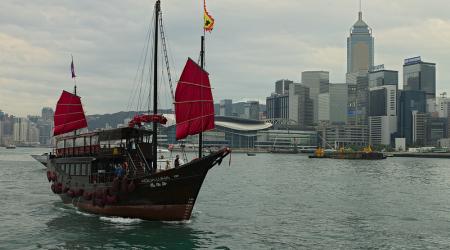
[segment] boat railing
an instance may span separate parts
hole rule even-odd
[[[66,157],[83,156],[90,155],[98,153],[100,149],[100,145],[91,145],[87,146],[72,147],[60,148],[55,148],[53,154],[59,157]]]
[[[136,165],[133,159],[130,154],[127,150],[125,150],[128,160],[131,163],[132,173],[133,171],[132,175],[136,175],[137,169]]]
[[[89,177],[89,182],[92,183],[105,183],[112,182],[116,176],[117,175],[113,172],[100,172],[96,173],[92,173]]]
[[[145,172],[150,172],[150,167],[142,151],[140,146],[138,145],[140,144],[136,144],[136,148],[138,149],[138,155],[140,159],[145,165]]]

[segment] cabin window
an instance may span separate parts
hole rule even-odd
[[[66,148],[69,147],[73,147],[73,140],[69,139],[70,140],[66,140],[65,148],[66,146]]]
[[[87,175],[86,172],[86,164],[82,163],[81,166],[81,175],[84,175],[82,176]]]
[[[97,145],[98,143],[98,136],[93,136],[92,139],[91,145]]]
[[[87,164],[87,175],[90,175],[91,173],[91,164]]]
[[[57,140],[56,148],[60,149],[58,148],[64,148],[64,141],[63,140],[59,140],[58,142]]]
[[[75,142],[75,146],[78,147],[80,147],[84,146],[84,137],[78,137],[80,138],[76,138]]]
[[[76,175],[81,176],[82,174],[82,168],[81,164],[77,163],[79,164],[76,164]]]
[[[70,164],[70,175],[75,175],[76,173],[75,164]]]

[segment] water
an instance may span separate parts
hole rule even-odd
[[[0,249],[82,249],[86,248],[183,249],[199,248],[220,249],[356,249],[364,248],[403,249],[427,249],[450,248],[450,160],[440,159],[391,158],[384,161],[340,161],[324,159],[309,159],[302,155],[289,155],[259,154],[254,157],[248,157],[244,154],[232,154],[232,167],[228,167],[228,158],[221,166],[213,168],[208,175],[199,196],[190,221],[180,223],[160,222],[150,222],[134,219],[110,218],[84,214],[69,206],[62,205],[57,197],[51,193],[43,168],[28,155],[42,152],[46,149],[22,149],[8,150],[0,148],[0,212]]]

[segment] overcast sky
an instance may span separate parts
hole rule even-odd
[[[70,54],[74,55],[79,91],[88,114],[108,113],[127,110],[147,30],[152,17],[154,0],[0,0],[0,109],[14,115],[38,114],[43,106],[54,107],[62,89],[72,90],[73,84],[70,75]],[[209,12],[216,20],[215,30],[207,36],[207,66],[212,82],[215,100],[230,98],[236,101],[246,99],[264,100],[274,89],[274,82],[279,79],[290,79],[300,83],[300,72],[307,70],[323,70],[330,71],[331,82],[344,82],[346,67],[346,39],[349,34],[349,29],[357,19],[358,0],[207,0]],[[448,14],[450,3],[446,0],[372,0],[362,2],[363,18],[373,30],[375,41],[375,64],[385,64],[386,68],[399,71],[401,80],[403,59],[419,55],[426,61],[437,63],[437,92],[448,91],[450,80],[450,18]],[[202,0],[162,0],[162,8],[174,74],[178,77],[187,57],[198,58],[202,28]],[[167,86],[162,88],[162,102],[168,104]]]

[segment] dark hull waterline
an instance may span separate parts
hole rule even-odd
[[[80,194],[74,195],[72,191],[65,190],[58,194],[65,204],[71,204],[83,212],[106,216],[133,218],[137,218],[146,220],[167,221],[181,221],[190,219],[194,205],[203,182],[209,170],[214,166],[221,163],[222,159],[229,154],[229,149],[224,149],[199,159],[197,159],[180,167],[137,178],[132,180],[136,185],[133,191],[124,188],[114,189],[113,183],[106,183],[106,185],[91,184],[87,182],[81,183],[77,183],[78,190],[82,187],[85,195]],[[57,170],[50,160],[49,169]],[[72,184],[69,190],[77,190]],[[115,197],[112,202],[107,202],[111,197]],[[56,173],[61,177],[64,173]]]

